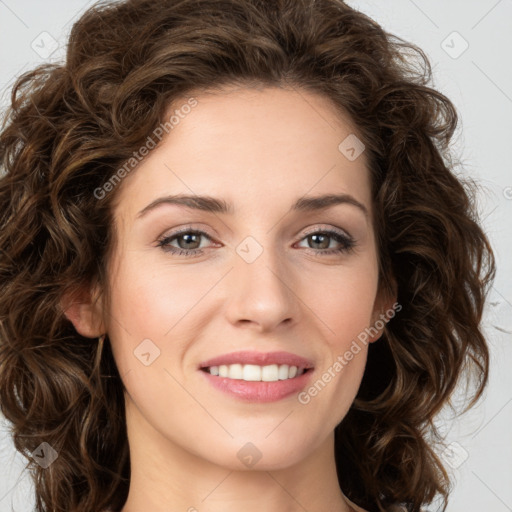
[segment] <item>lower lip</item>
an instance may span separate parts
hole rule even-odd
[[[216,376],[201,370],[204,375],[214,387],[236,398],[246,401],[260,403],[277,401],[299,392],[305,387],[313,370],[309,370],[301,375],[290,379],[269,382],[259,381],[247,381]]]

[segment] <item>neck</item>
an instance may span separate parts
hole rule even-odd
[[[147,423],[135,406],[127,400],[127,424],[130,449],[131,473],[129,495],[122,512],[140,512],[144,511],[161,512],[172,510],[187,512],[240,512],[254,512],[264,510],[270,512],[319,512],[327,510],[343,512],[353,512],[338,485],[334,454],[334,435],[329,436],[319,448],[298,463],[288,467],[257,469],[257,465],[247,470],[234,469],[217,465],[184,449],[162,435]]]

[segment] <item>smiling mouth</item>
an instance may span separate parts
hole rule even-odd
[[[200,369],[211,375],[225,378],[233,380],[239,380],[251,382],[274,382],[282,380],[288,380],[296,378],[312,369],[284,364],[279,365],[275,364],[267,365],[263,366],[251,364],[232,364],[228,365],[211,366]]]

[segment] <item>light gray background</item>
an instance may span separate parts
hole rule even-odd
[[[434,85],[454,102],[460,114],[460,125],[456,137],[456,147],[463,164],[457,171],[475,177],[484,188],[480,196],[480,208],[485,228],[496,251],[498,267],[497,277],[485,317],[485,329],[491,343],[492,357],[490,382],[484,400],[475,408],[461,418],[453,419],[448,411],[438,418],[438,424],[453,449],[443,454],[454,480],[454,488],[448,512],[484,511],[503,512],[512,511],[512,346],[512,267],[509,254],[512,248],[512,178],[510,149],[512,145],[512,0],[380,0],[348,0],[349,4],[366,13],[389,31],[420,46],[430,58],[434,73]],[[47,0],[43,2],[24,0],[0,0],[0,106],[5,107],[14,77],[44,61],[58,61],[64,57],[66,39],[73,21],[93,2],[82,0]],[[6,422],[0,415],[0,512],[28,512],[33,510],[32,485],[27,474],[22,472],[24,459],[15,451],[8,435]],[[53,49],[52,44],[59,46],[51,56],[45,55]]]

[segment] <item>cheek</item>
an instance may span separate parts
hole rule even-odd
[[[130,382],[137,384],[130,390],[130,394],[150,390],[153,394],[162,384],[162,377],[170,378],[166,370],[181,379],[180,370],[189,348],[200,336],[203,328],[218,311],[219,304],[213,307],[208,293],[219,280],[219,273],[206,269],[201,272],[188,265],[181,268],[177,265],[162,264],[162,260],[155,261],[143,254],[134,257],[133,253],[128,257],[120,257],[112,274],[111,295],[111,305],[108,330],[116,363],[122,377],[130,375]]]
[[[311,308],[325,329],[326,337],[333,350],[344,352],[352,340],[356,338],[369,327],[372,320],[377,289],[378,276],[375,265],[358,264],[351,266],[342,267],[321,277],[316,276],[316,287],[304,287],[301,296],[306,304]]]
[[[193,338],[187,319],[193,307],[204,293],[202,285],[190,281],[190,273],[174,271],[171,284],[168,279],[171,272],[168,268],[165,275],[156,271],[157,266],[139,258],[120,259],[112,281],[110,319],[108,330],[115,361],[127,393],[145,416],[150,418],[155,404],[168,404],[169,396],[173,396],[173,406],[184,410],[180,417],[185,422],[189,410],[180,403],[187,404],[187,397],[174,378],[181,382],[182,376],[175,372],[175,367],[180,364],[186,351],[188,340]]]
[[[134,370],[139,372],[144,363],[151,361],[151,365],[147,369],[155,367],[163,352],[166,335],[186,312],[187,301],[183,299],[188,290],[180,281],[179,274],[171,287],[155,270],[156,266],[140,258],[126,258],[120,257],[111,278],[111,291],[108,329],[116,362],[122,375]],[[149,356],[140,357],[149,352]]]
[[[333,427],[347,412],[358,391],[365,369],[370,332],[378,281],[376,266],[366,265],[341,268],[331,276],[317,281],[321,287],[314,288],[308,295],[303,295],[318,319],[317,325],[323,330],[328,352],[312,383],[299,398],[299,402],[310,407],[321,415],[331,411],[329,428]]]
[[[135,338],[154,336],[158,339],[163,339],[197,304],[215,281],[216,277],[197,272],[182,270],[178,267],[169,268],[160,262],[155,263],[142,257],[121,260],[116,273],[115,281],[112,286],[112,318]]]

